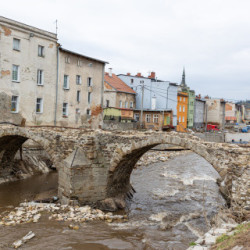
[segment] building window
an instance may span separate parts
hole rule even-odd
[[[133,101],[131,101],[130,104],[130,108],[133,108]]]
[[[182,97],[180,97],[180,101],[182,101]]]
[[[179,124],[181,121],[181,116],[179,116]]]
[[[125,101],[125,108],[128,108],[128,103],[129,102]]]
[[[182,122],[185,122],[185,117],[183,116]]]
[[[153,117],[153,121],[154,123],[158,123],[158,114],[154,114]]]
[[[88,108],[86,112],[89,117],[91,114],[91,110],[89,109]]]
[[[37,85],[43,85],[43,77],[44,79],[43,74],[43,70],[38,69],[37,72]]]
[[[183,106],[183,112],[185,112],[185,106]]]
[[[17,65],[12,65],[12,81],[14,81],[18,82],[19,80],[19,66]]]
[[[107,100],[106,101],[106,107],[109,107],[109,102],[111,101]]]
[[[134,117],[135,121],[139,121],[139,114],[137,112]]]
[[[76,75],[76,84],[80,85],[81,83],[81,76],[80,75]]]
[[[64,117],[67,117],[68,115],[68,103],[63,103],[63,107],[62,112]]]
[[[134,79],[129,80],[131,81],[131,85],[132,84],[134,83]]]
[[[80,102],[80,91],[78,89],[77,94],[77,102]]]
[[[20,39],[13,38],[13,50],[20,51]]]
[[[151,122],[151,114],[146,114],[146,122],[149,123]]]
[[[184,103],[185,101],[185,96],[183,99]]]
[[[41,98],[37,98],[36,101],[36,113],[42,113],[43,111],[43,99]]]
[[[11,103],[11,112],[16,113],[18,113],[18,101],[19,97],[17,96],[12,96]]]
[[[119,107],[122,108],[122,101],[119,102]]]
[[[44,57],[44,46],[38,45],[38,56],[40,57]]]
[[[92,78],[90,77],[87,78],[87,83],[88,87],[92,86]]]
[[[179,112],[181,112],[181,104],[179,107]]]
[[[65,63],[69,63],[68,64],[70,63],[70,58],[71,57],[67,56],[65,58]]]
[[[88,104],[92,103],[91,102],[92,97],[91,92],[88,92]]]
[[[68,75],[64,75],[64,81],[63,88],[65,89],[69,89],[69,76]]]
[[[82,66],[82,61],[79,59],[77,62],[77,66],[80,67]]]
[[[76,114],[80,115],[78,114],[80,114],[80,109],[78,108],[76,108]]]

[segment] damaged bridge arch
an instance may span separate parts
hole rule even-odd
[[[221,179],[218,183],[222,192],[229,202],[233,201],[242,206],[250,209],[249,179],[250,173],[250,149],[231,144],[221,143],[206,142],[192,135],[188,134],[173,132],[168,133],[164,132],[149,132],[129,131],[125,132],[81,129],[38,127],[24,127],[4,126],[0,125],[0,168],[7,159],[11,160],[20,147],[27,139],[31,139],[41,145],[50,156],[52,161],[57,168],[59,174],[58,183],[58,194],[63,204],[95,204],[107,199],[115,200],[117,197],[122,199],[131,188],[130,181],[130,176],[135,165],[142,155],[155,146],[161,144],[170,144],[179,146],[190,150],[199,155],[209,162],[219,174]]]

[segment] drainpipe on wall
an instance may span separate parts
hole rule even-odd
[[[54,126],[56,126],[57,122],[57,112],[58,96],[58,91],[59,75],[59,50],[60,46],[61,45],[57,44],[57,65],[56,80],[56,93],[55,108],[54,122]]]

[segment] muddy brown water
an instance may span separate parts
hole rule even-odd
[[[199,235],[208,230],[204,217],[210,218],[217,213],[219,207],[225,203],[219,192],[215,181],[218,174],[209,163],[194,153],[190,153],[177,157],[166,162],[162,162],[139,168],[133,171],[131,178],[131,182],[136,191],[133,199],[129,201],[127,212],[129,219],[126,223],[106,223],[102,221],[98,221],[79,224],[79,230],[75,231],[68,228],[69,222],[61,222],[48,220],[48,215],[44,214],[38,223],[31,223],[8,227],[0,226],[0,249],[10,249],[11,244],[16,240],[21,238],[31,230],[37,235],[19,249],[51,249],[55,250],[78,249],[95,250],[118,249],[187,249],[190,242],[195,241]],[[10,206],[17,206],[21,201],[34,199],[39,193],[50,192],[57,187],[57,173],[51,173],[46,175],[35,176],[28,179],[0,185],[0,212],[4,213],[12,209]],[[166,229],[169,223],[175,224],[170,228]]]

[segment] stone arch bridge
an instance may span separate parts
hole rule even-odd
[[[120,208],[124,206],[124,201],[126,193],[132,188],[130,184],[130,176],[136,163],[145,152],[159,144],[166,143],[180,146],[186,149],[191,150],[207,160],[217,171],[221,178],[218,183],[222,192],[230,204],[237,204],[248,209],[250,208],[249,187],[250,159],[250,149],[231,144],[206,142],[197,137],[188,134],[173,132],[140,132],[136,131],[118,132],[111,132],[100,130],[91,130],[39,127],[18,127],[7,125],[0,125],[0,174],[7,168],[11,166],[15,155],[25,141],[31,139],[40,144],[47,152],[50,156],[59,173],[58,188],[58,194],[62,203],[96,204],[95,203],[105,204],[105,200],[112,201],[113,205]]]

